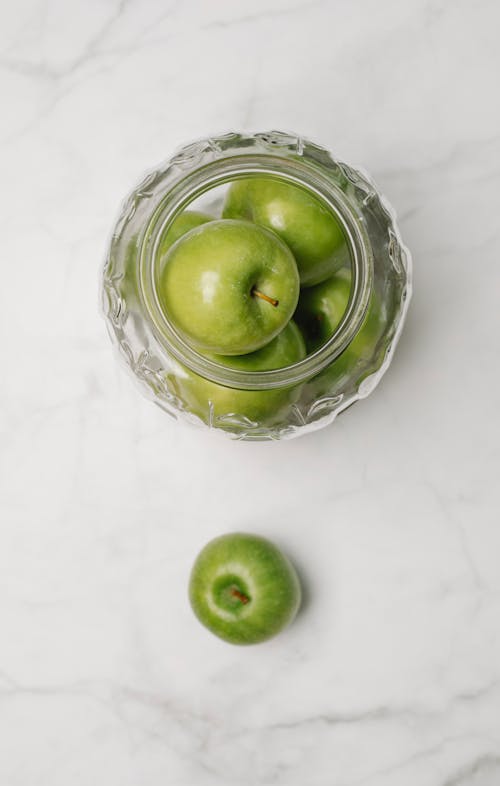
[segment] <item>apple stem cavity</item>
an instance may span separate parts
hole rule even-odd
[[[249,601],[250,600],[248,596],[241,592],[236,588],[232,588],[231,591],[231,595],[239,600],[244,605],[246,605]]]
[[[254,287],[253,286],[251,293],[252,295],[260,298],[265,301],[269,303],[274,307],[276,307],[280,304],[278,300],[267,295],[263,293]]]

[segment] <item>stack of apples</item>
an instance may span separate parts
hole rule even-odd
[[[234,180],[227,193],[220,219],[187,209],[177,217],[159,243],[159,297],[162,308],[177,332],[200,353],[225,366],[250,372],[278,369],[298,362],[329,339],[343,316],[350,294],[350,269],[348,248],[341,226],[331,211],[311,193],[287,182],[267,177]],[[300,395],[300,386],[263,390],[239,390],[214,383],[184,367],[173,381],[176,394],[188,410],[206,422],[223,421],[236,416],[246,422],[268,426],[281,420]],[[350,346],[328,371],[330,375],[343,372],[372,344],[373,320],[368,319]]]

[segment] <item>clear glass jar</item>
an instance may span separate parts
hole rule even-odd
[[[330,423],[342,411],[372,391],[388,367],[405,318],[411,291],[411,259],[401,241],[393,211],[366,174],[337,160],[326,149],[297,136],[276,131],[251,135],[232,133],[195,142],[180,149],[171,159],[147,175],[124,202],[109,244],[102,278],[102,303],[107,326],[113,342],[130,370],[151,398],[169,414],[217,430],[237,439],[271,439],[290,438]],[[342,228],[348,249],[347,273],[349,280],[344,313],[333,334],[323,345],[298,362],[282,368],[253,371],[230,368],[197,352],[173,327],[158,298],[159,242],[174,220],[188,206],[219,216],[223,189],[236,178],[269,177],[297,185],[311,193],[332,211]],[[265,406],[251,407],[255,401],[264,402]]]

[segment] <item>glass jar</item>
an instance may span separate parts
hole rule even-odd
[[[181,148],[171,159],[147,175],[124,202],[109,244],[102,278],[102,303],[109,333],[123,360],[150,397],[169,414],[240,439],[288,439],[332,422],[339,413],[372,391],[388,367],[405,318],[411,291],[411,259],[400,238],[392,209],[366,174],[337,160],[325,149],[300,137],[275,131],[250,135],[232,133],[199,141]],[[189,206],[219,216],[225,186],[237,178],[264,177],[287,182],[311,193],[333,213],[342,229],[348,250],[345,277],[343,313],[334,332],[324,344],[295,364],[253,372],[221,363],[198,352],[174,328],[158,297],[159,245],[175,218]]]

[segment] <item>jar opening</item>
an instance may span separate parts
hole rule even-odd
[[[239,389],[264,390],[285,387],[300,383],[316,375],[339,356],[356,335],[365,317],[373,286],[373,262],[370,244],[359,216],[339,185],[315,167],[301,159],[289,159],[267,154],[248,154],[229,157],[214,161],[178,178],[176,183],[167,193],[149,221],[142,238],[139,263],[139,282],[146,313],[158,342],[182,364],[197,374],[215,383]],[[179,214],[204,195],[235,180],[263,176],[292,184],[312,194],[334,215],[341,227],[348,247],[351,269],[351,290],[345,311],[334,333],[323,345],[300,361],[281,368],[258,372],[229,368],[197,352],[175,329],[161,305],[158,295],[159,261],[159,245],[162,237]]]

